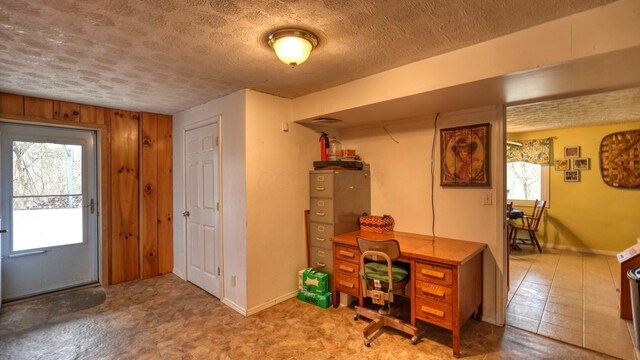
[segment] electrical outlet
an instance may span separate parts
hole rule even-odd
[[[230,282],[232,287],[235,287],[236,285],[236,276],[235,274],[231,274],[230,277]]]
[[[483,204],[486,205],[491,205],[492,203],[492,193],[490,192],[488,192],[483,195]]]

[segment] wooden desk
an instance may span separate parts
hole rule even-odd
[[[453,356],[460,357],[460,329],[472,315],[480,316],[482,301],[482,253],[487,244],[414,234],[399,232],[389,232],[381,234],[357,231],[333,236],[334,278],[332,283],[333,301],[334,308],[339,305],[339,293],[342,292],[357,297],[360,305],[364,304],[360,288],[359,269],[360,253],[357,246],[356,238],[360,237],[372,240],[396,239],[400,245],[401,255],[400,260],[410,264],[410,274],[411,324],[415,325],[418,319],[447,329],[452,330]]]

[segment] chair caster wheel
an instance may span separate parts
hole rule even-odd
[[[358,321],[359,320],[359,316],[356,312],[356,314],[354,314],[353,319],[354,321]]]
[[[413,336],[411,339],[412,344],[415,345],[419,342],[419,340],[418,336]]]
[[[366,338],[363,340],[363,342],[366,347],[370,347],[370,343],[371,344],[369,340]]]

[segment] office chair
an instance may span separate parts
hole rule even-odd
[[[398,319],[399,309],[390,307],[394,300],[394,294],[402,294],[410,278],[408,271],[392,263],[401,256],[398,240],[373,241],[357,237],[357,243],[361,253],[360,262],[360,275],[362,282],[362,296],[371,298],[373,304],[380,305],[378,311],[361,306],[356,306],[355,321],[361,316],[373,320],[363,329],[364,346],[370,346],[371,335],[384,326],[391,327],[412,336],[411,340],[414,345],[418,343],[418,332],[417,328]]]

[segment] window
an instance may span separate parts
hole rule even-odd
[[[508,201],[513,201],[515,205],[530,205],[532,200],[545,200],[548,204],[549,182],[549,166],[520,161],[518,162],[511,162],[507,163],[507,197]]]

